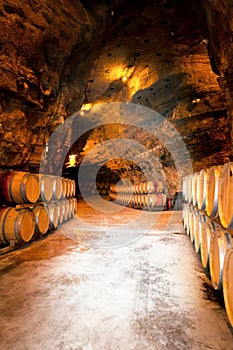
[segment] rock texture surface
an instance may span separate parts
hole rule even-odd
[[[232,16],[233,6],[230,1],[194,1],[147,0],[139,4],[134,1],[118,0],[114,2],[101,0],[95,3],[88,1],[56,1],[6,0],[0,4],[0,110],[1,168],[11,168],[38,171],[46,143],[53,154],[52,161],[42,161],[46,171],[56,172],[68,163],[70,154],[74,153],[78,155],[77,167],[91,149],[90,163],[99,162],[99,150],[96,146],[109,139],[126,137],[136,141],[146,147],[157,160],[165,173],[172,193],[178,188],[178,181],[174,180],[176,171],[173,152],[179,151],[179,145],[163,144],[153,132],[149,134],[131,127],[127,129],[123,121],[117,126],[94,128],[72,144],[74,128],[83,128],[72,120],[58,130],[55,144],[48,141],[54,130],[85,104],[90,109],[101,103],[118,102],[132,103],[157,112],[168,120],[168,137],[172,127],[179,133],[188,149],[192,163],[192,170],[197,171],[206,166],[223,163],[232,159],[232,109],[233,105],[232,36]],[[114,162],[110,153],[105,155],[108,159],[109,169],[119,174],[124,171],[124,160]],[[136,165],[126,172],[126,177],[131,178],[143,176]],[[144,153],[145,168],[150,169],[149,159]],[[125,153],[125,157],[130,158],[134,150],[130,149]],[[183,174],[190,172],[189,167],[184,164]],[[156,169],[152,169],[152,175],[156,177]],[[145,123],[142,128],[148,128],[145,115]]]

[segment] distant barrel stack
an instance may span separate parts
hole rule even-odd
[[[197,253],[200,253],[201,262],[207,274],[210,278],[212,285],[215,290],[222,290],[228,318],[233,327],[233,201],[232,197],[233,189],[233,162],[229,162],[222,165],[216,165],[187,176],[183,180],[183,221],[184,227]]]
[[[110,184],[108,181],[96,181],[98,182],[92,181],[85,181],[87,182],[81,181],[83,182],[79,182],[79,189],[80,193],[83,197],[93,195],[99,194],[101,196],[109,196]]]
[[[0,245],[8,245],[23,244],[39,237],[55,229],[60,225],[74,216],[77,212],[77,201],[75,197],[76,192],[75,181],[73,180],[57,176],[45,174],[34,174],[27,172],[8,171],[0,173]]]
[[[162,210],[167,208],[167,196],[165,192],[165,183],[158,181],[150,181],[146,182],[143,182],[135,184],[110,184],[110,200],[114,201],[119,204],[124,205],[138,209],[153,210]]]

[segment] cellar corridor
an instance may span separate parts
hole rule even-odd
[[[78,212],[75,217],[50,234],[19,249],[0,257],[1,266],[0,305],[1,322],[0,333],[0,348],[6,350],[45,349],[68,350],[156,350],[176,350],[180,349],[205,350],[228,350],[233,349],[231,328],[228,322],[222,297],[214,291],[183,228],[181,211],[144,212],[105,201],[92,198],[92,207],[83,201],[78,200]],[[140,215],[137,233],[132,226]],[[116,234],[119,227],[121,234]]]

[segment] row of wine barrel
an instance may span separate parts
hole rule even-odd
[[[115,203],[120,204],[127,206],[133,207],[139,209],[139,208],[143,208],[147,210],[151,210],[162,209],[166,206],[166,194],[162,193],[148,194],[147,195],[129,194],[110,192],[110,200],[115,201]]]
[[[58,200],[62,198],[67,198],[71,197],[75,195],[75,182],[69,179],[61,177],[43,174],[34,174],[26,172],[10,171],[5,172],[0,172],[0,201],[3,203],[13,203],[17,204],[26,203],[35,203],[38,201],[48,202],[52,200]]]
[[[232,198],[233,184],[233,162],[228,162],[223,165],[217,166],[213,166],[207,169],[203,169],[199,172],[188,176],[183,179],[183,190],[184,200],[191,203],[199,209],[206,211],[207,215],[213,218],[217,218],[218,217],[223,227],[229,230],[233,230],[233,202]]]
[[[98,193],[99,194],[104,196],[109,194],[109,190],[110,186],[109,182],[88,182],[80,182],[79,185],[80,193],[83,194],[88,195],[92,195],[96,194],[96,189]]]
[[[7,244],[13,241],[19,243],[25,243],[31,241],[34,235],[44,235],[50,230],[54,230],[61,224],[73,217],[77,210],[77,201],[74,197],[70,199],[65,199],[44,205],[36,205],[29,207],[0,207],[0,244]]]
[[[144,194],[161,193],[165,191],[165,185],[163,182],[159,181],[155,182],[156,181],[150,181],[146,182],[142,182],[137,184],[130,185],[122,184],[111,184],[110,187],[110,191],[115,193],[132,194]]]
[[[223,290],[224,299],[227,315],[233,328],[233,236],[214,221],[213,218],[208,217],[205,213],[199,210],[195,207],[189,204],[184,204],[183,209],[183,219],[184,227],[192,242],[196,252],[200,254],[202,265],[210,275],[212,285],[215,290]]]

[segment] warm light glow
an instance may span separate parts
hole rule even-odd
[[[69,155],[69,161],[67,165],[67,167],[72,167],[76,166],[77,156],[76,154],[72,155]]]
[[[201,102],[201,99],[199,98],[197,98],[193,100],[192,101],[193,104],[197,104]]]
[[[91,110],[92,104],[93,103],[85,103],[87,104],[83,104],[81,108],[81,115],[83,115],[83,114],[82,110],[83,111],[89,112]]]
[[[124,83],[127,81],[127,77],[125,76],[124,77],[123,75],[122,80]]]

